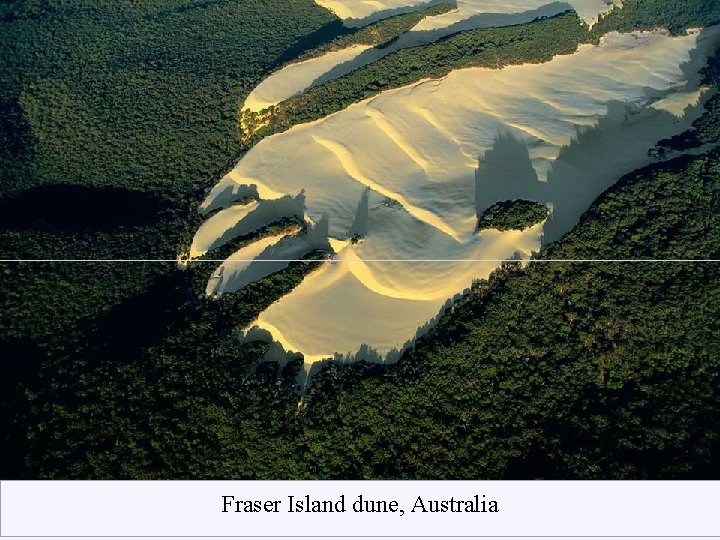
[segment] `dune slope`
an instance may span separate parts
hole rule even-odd
[[[600,15],[609,11],[615,5],[621,5],[619,1],[609,4],[604,0],[573,0],[569,1],[537,0],[488,1],[468,0],[458,0],[456,9],[442,14],[425,17],[409,31],[403,33],[390,43],[378,48],[367,45],[353,45],[343,49],[329,52],[319,57],[288,65],[272,74],[253,90],[244,103],[243,110],[253,113],[258,113],[301,93],[309,88],[340,77],[400,50],[430,44],[457,32],[481,28],[511,26],[529,23],[540,18],[555,16],[573,9],[589,25],[594,24]],[[429,0],[414,2],[404,0],[381,2],[317,1],[319,4],[332,10],[347,22],[361,20],[375,14],[373,20],[396,15],[399,7],[415,9],[435,3]]]
[[[367,45],[354,45],[344,49],[327,53],[320,57],[289,65],[268,77],[249,94],[243,106],[244,110],[258,112],[283,101],[303,91],[312,86],[314,81],[335,67],[352,60],[371,47]]]
[[[320,120],[262,140],[212,191],[202,207],[207,210],[224,208],[241,196],[256,192],[260,209],[285,195],[303,198],[308,223],[324,220],[335,258],[305,280],[299,287],[261,314],[255,325],[267,330],[288,350],[301,351],[309,363],[337,353],[354,352],[367,343],[383,354],[401,346],[441,309],[445,302],[500,266],[498,260],[527,255],[570,230],[592,201],[623,174],[649,162],[648,151],[659,139],[682,132],[698,115],[702,103],[697,74],[719,41],[717,30],[674,37],[662,32],[611,33],[598,45],[582,45],[576,54],[557,57],[547,64],[511,66],[500,70],[475,68],[456,71],[441,80],[430,80],[384,93]],[[496,202],[519,198],[541,202],[553,210],[550,220],[523,231],[476,230],[477,215]],[[201,229],[203,246],[219,247],[224,233],[215,225]],[[237,289],[231,276],[212,284],[214,294]],[[241,223],[226,222],[227,227],[245,231],[251,214],[238,214]],[[668,111],[667,103],[686,103],[686,109]],[[282,217],[274,204],[273,218]]]
[[[570,9],[575,9],[579,16],[589,24],[595,23],[600,15],[609,11],[616,5],[622,5],[622,0],[457,0],[457,9],[449,13],[425,19],[416,26],[416,30],[433,30],[454,25],[475,16],[482,14],[509,14],[535,10],[542,7],[553,5],[556,10],[554,14]],[[349,21],[361,21],[377,13],[388,12],[402,8],[411,8],[430,3],[431,0],[387,0],[370,2],[363,0],[316,0],[316,3],[333,11],[340,18]]]

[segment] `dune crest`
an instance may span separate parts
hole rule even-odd
[[[338,78],[400,50],[430,44],[454,33],[471,29],[509,26],[529,23],[539,18],[554,16],[574,9],[584,21],[592,26],[602,14],[606,13],[616,5],[622,5],[620,0],[609,3],[605,0],[452,0],[458,8],[443,14],[425,17],[415,26],[385,46],[355,45],[326,53],[318,57],[287,65],[270,75],[249,94],[242,107],[245,114],[256,115],[315,86]],[[350,26],[361,26],[363,21],[374,22],[402,12],[425,8],[439,0],[393,0],[382,2],[351,2],[347,0],[317,0],[318,4],[332,10]],[[259,116],[260,124],[253,126],[244,126],[245,131],[252,133],[267,124]]]
[[[426,18],[414,28],[419,31],[435,30],[451,26],[481,14],[512,14],[535,10],[550,5],[554,6],[554,12],[545,14],[547,16],[554,15],[573,8],[583,20],[590,25],[594,24],[600,16],[612,10],[614,6],[622,6],[622,0],[461,0],[457,0],[457,9],[445,14]],[[431,0],[387,0],[370,2],[363,0],[315,0],[317,4],[331,10],[339,17],[355,25],[377,13],[390,12],[403,8],[409,9],[431,3]]]
[[[649,162],[648,150],[660,139],[680,133],[700,114],[706,93],[700,93],[698,72],[720,41],[717,28],[675,37],[665,32],[610,33],[597,45],[584,45],[573,55],[560,56],[544,64],[510,66],[499,70],[472,68],[455,71],[440,80],[428,80],[378,95],[325,118],[264,139],[213,189],[201,208],[221,211],[197,232],[198,252],[207,246],[220,247],[236,228],[233,202],[254,193],[258,208],[247,214],[237,211],[241,230],[260,225],[252,217],[268,204],[267,219],[304,215],[316,237],[311,246],[333,253],[333,258],[259,316],[254,325],[267,330],[288,350],[303,352],[308,363],[340,353],[352,353],[369,344],[382,355],[399,349],[454,296],[500,266],[500,260],[524,258],[571,229],[592,201],[622,175]],[[476,230],[478,214],[495,202],[517,198],[537,201],[553,209],[549,220],[522,231]],[[214,295],[238,289],[266,263],[258,261],[248,273],[241,260],[237,280],[223,271],[208,288]],[[283,239],[260,250],[266,257],[289,240]],[[221,227],[218,215],[229,217]]]
[[[329,52],[319,57],[289,65],[272,74],[257,86],[248,96],[242,108],[252,112],[259,112],[288,99],[306,90],[313,85],[314,81],[338,65],[351,61],[368,49],[370,45],[354,45],[344,49]]]

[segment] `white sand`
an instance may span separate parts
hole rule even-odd
[[[280,271],[288,267],[291,261],[301,260],[306,255],[317,250],[328,252],[332,249],[328,238],[327,221],[323,220],[316,225],[308,224],[307,230],[301,233],[298,229],[284,232],[278,235],[262,239],[237,251],[217,269],[209,281],[206,293],[210,296],[218,295],[229,292],[234,292],[265,277]]]
[[[548,17],[573,9],[590,24],[595,23],[599,15],[612,9],[612,2],[608,5],[607,0],[574,0],[564,1],[542,0],[458,0],[458,8],[448,13],[425,18],[389,47],[375,50],[366,55],[362,55],[373,47],[366,45],[354,45],[344,49],[327,53],[320,57],[288,65],[269,76],[249,94],[243,106],[243,111],[260,112],[303,92],[316,84],[340,77],[364,65],[374,62],[392,52],[405,48],[433,42],[453,32],[483,27],[497,27],[527,23],[541,16]],[[335,0],[317,0],[318,4],[333,10],[341,18],[354,20],[401,7],[411,7],[426,4],[432,0],[393,0],[382,2]]]
[[[498,267],[497,263],[456,262],[452,263],[406,263],[338,262],[325,264],[321,270],[308,277],[295,290],[264,312],[255,324],[268,331],[289,351],[302,351],[308,364],[330,357],[335,353],[355,353],[364,342],[384,354],[395,348],[401,348],[405,342],[415,336],[417,328],[434,317],[448,298],[470,286],[474,278],[485,278]],[[528,252],[539,249],[542,224],[522,232],[485,231],[461,249],[452,250],[455,256],[474,258],[510,258],[519,248]],[[374,234],[359,246],[349,247],[335,257],[339,260],[366,260],[390,255],[381,248],[382,242],[374,245]],[[416,249],[416,257],[426,253],[437,253],[431,249],[444,243],[428,228],[422,233],[414,232],[416,237],[424,233],[431,244],[428,251]],[[390,221],[385,227],[396,226]],[[408,230],[414,226],[406,222]],[[411,221],[405,216],[400,221]]]
[[[190,249],[189,255],[191,259],[201,257],[211,250],[220,247],[235,238],[247,235],[256,231],[283,218],[296,218],[300,220],[304,218],[304,209],[305,199],[303,193],[295,197],[280,196],[276,198],[250,202],[246,204],[233,204],[210,217],[201,227],[196,234]],[[224,199],[223,205],[230,204],[230,199],[225,198],[224,193],[217,202]]]
[[[547,6],[548,10],[543,12],[544,16],[556,15],[573,8],[583,20],[591,25],[597,22],[600,15],[612,10],[613,4],[607,4],[606,0],[564,0],[560,1],[544,0],[458,0],[458,9],[438,16],[425,18],[413,30],[435,30],[455,25],[476,16],[486,14],[513,14],[536,10]]]
[[[254,201],[247,204],[238,205],[234,205],[220,212],[209,219],[203,224],[196,234],[190,249],[190,258],[197,258],[206,254],[226,231],[245,218],[258,207],[258,202]]]
[[[558,14],[569,9],[575,9],[579,16],[589,24],[594,24],[600,15],[609,11],[616,5],[621,5],[621,0],[562,0],[558,1],[550,0],[457,0],[457,9],[445,14],[426,18],[417,25],[415,30],[435,30],[454,25],[475,16],[482,14],[501,14],[520,13],[526,11],[531,11],[550,5],[554,6],[553,12],[544,15]],[[378,1],[356,0],[316,0],[316,3],[333,11],[342,19],[364,19],[375,13],[402,7],[411,7],[429,3],[431,0],[390,0]]]
[[[261,141],[212,191],[202,208],[223,208],[240,195],[257,191],[261,206],[286,194],[294,196],[305,190],[308,219],[318,221],[327,216],[336,262],[328,263],[258,317],[257,326],[266,329],[289,350],[301,351],[309,363],[336,353],[355,352],[366,342],[382,353],[402,345],[452,297],[499,266],[496,262],[349,262],[358,260],[507,259],[519,251],[527,254],[540,248],[543,234],[554,240],[569,230],[592,201],[623,174],[649,162],[647,151],[657,140],[682,132],[699,113],[689,98],[699,88],[693,76],[718,41],[718,31],[676,37],[661,33],[610,34],[599,46],[583,45],[576,54],[558,57],[546,64],[513,66],[500,70],[475,68],[456,71],[441,80],[425,81],[387,92],[318,121],[296,127]],[[478,211],[496,201],[520,197],[532,199],[554,207],[552,220],[525,231],[485,231],[475,235]],[[231,220],[198,232],[197,249],[223,243],[211,235],[233,227]],[[677,100],[691,105],[682,121],[656,105]],[[215,280],[211,291],[236,290],[233,279]],[[366,238],[358,245],[340,242],[350,237],[359,226]],[[297,209],[273,207],[273,217]],[[694,65],[681,69],[697,46]]]
[[[315,0],[315,3],[332,11],[341,19],[364,19],[376,13],[380,12],[412,7],[430,3],[431,0],[330,0]]]
[[[266,109],[300,93],[309,88],[315,80],[337,66],[354,59],[364,51],[371,47],[367,45],[354,45],[347,48],[327,53],[320,57],[289,65],[271,75],[253,90],[246,99],[242,109],[257,112]]]
[[[280,234],[263,238],[238,250],[214,272],[209,281],[206,290],[206,295],[211,296],[217,295],[223,292],[232,292],[233,288],[231,284],[240,285],[239,278],[242,274],[246,273],[254,261],[270,248],[287,236],[285,233]],[[242,286],[258,280],[270,274],[263,275],[259,273],[253,275],[253,280],[243,280]],[[239,290],[239,286],[234,290]]]
[[[704,86],[696,90],[685,92],[679,92],[662,99],[652,104],[653,107],[659,110],[663,110],[668,112],[681,119],[688,108],[696,106],[700,101],[702,97],[711,87]]]

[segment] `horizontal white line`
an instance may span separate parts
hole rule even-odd
[[[197,259],[189,261],[179,261],[175,259],[0,259],[0,263],[180,263],[185,264],[208,263],[250,263],[254,262],[263,263],[292,263],[296,262],[307,263],[325,262],[332,263],[720,263],[720,259],[261,259]]]

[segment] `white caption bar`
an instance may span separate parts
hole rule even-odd
[[[1,485],[0,533],[4,537],[23,536],[30,537],[53,536],[78,537],[120,536],[139,537],[164,536],[323,537],[460,536],[718,536],[720,532],[717,510],[720,506],[720,482],[401,482],[284,482],[20,482],[4,481]],[[323,514],[304,510],[327,509]]]

